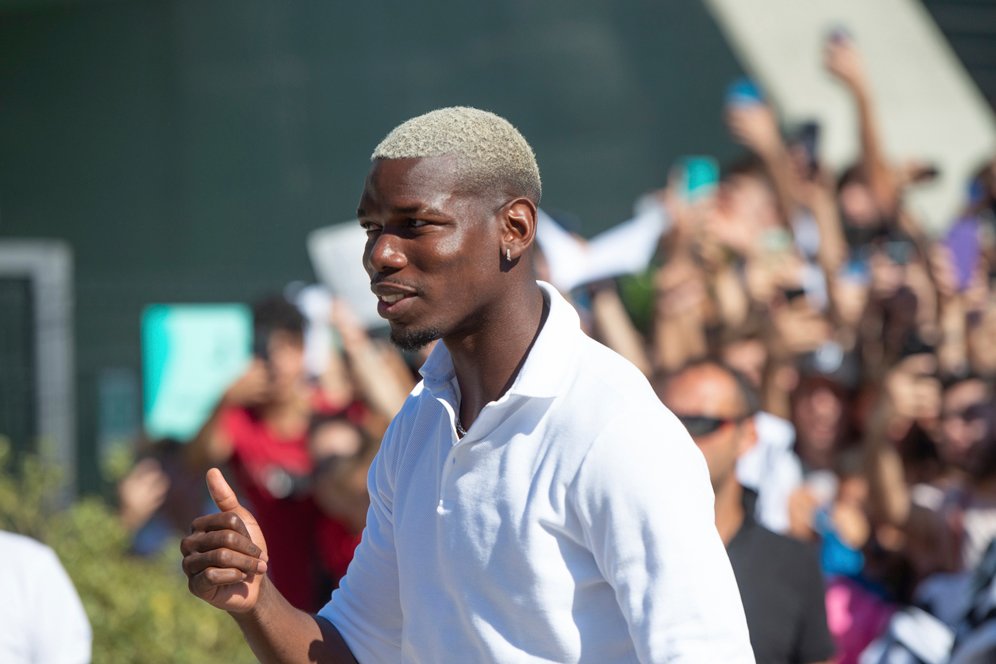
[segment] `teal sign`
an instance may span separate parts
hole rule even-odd
[[[195,435],[228,385],[244,371],[250,359],[252,331],[251,313],[246,306],[238,304],[187,304],[177,305],[157,304],[146,307],[142,314],[141,329],[145,431],[150,438],[170,437],[185,441]]]

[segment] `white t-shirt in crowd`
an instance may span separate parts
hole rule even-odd
[[[455,418],[460,398],[451,359],[444,345],[438,344],[422,370],[423,377],[390,427],[368,477],[371,502],[366,529],[348,573],[319,615],[334,623],[360,662],[754,662],[739,593],[724,547],[714,527],[713,496],[704,458],[675,417],[661,404],[642,374],[624,359],[582,334],[576,312],[550,285],[540,283],[550,304],[549,316],[512,387],[498,401],[487,404],[462,440],[456,435]]]
[[[92,636],[89,623],[78,595],[70,579],[53,551],[48,547],[26,536],[0,531],[0,661],[4,664],[84,664],[90,661]]]
[[[789,525],[788,500],[792,493],[803,484],[803,475],[801,462],[793,450],[795,432],[791,422],[763,411],[755,414],[755,424],[758,438],[754,447],[738,459],[737,468],[738,479],[743,486],[753,489],[758,495],[755,517],[763,526],[777,533],[786,533]]]

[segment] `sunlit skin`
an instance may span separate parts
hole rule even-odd
[[[395,341],[412,347],[440,338],[451,354],[461,395],[460,420],[468,429],[484,405],[499,398],[510,385],[540,329],[544,315],[543,295],[532,272],[531,247],[536,231],[536,201],[493,187],[488,191],[471,191],[461,183],[459,163],[451,156],[422,159],[376,160],[366,181],[357,216],[369,235],[363,261],[380,302],[379,311],[390,324]],[[257,656],[264,661],[277,661],[291,656],[288,648],[306,644],[310,661],[354,661],[346,643],[331,624],[293,609],[266,577],[267,546],[260,527],[216,468],[210,470],[207,477],[210,494],[221,512],[195,519],[190,535],[180,543],[191,592],[215,606],[231,612]]]
[[[706,460],[716,499],[716,524],[723,541],[728,544],[736,533],[743,521],[742,490],[736,475],[737,459],[756,443],[756,431],[753,417],[743,418],[745,408],[735,382],[725,371],[713,365],[702,365],[686,369],[669,380],[659,394],[663,403],[679,416],[705,416],[731,420],[712,433],[693,437]]]
[[[366,182],[356,215],[368,236],[363,262],[379,300],[378,311],[390,324],[392,339],[402,347],[416,348],[438,338],[445,343],[453,359],[461,392],[460,420],[467,429],[483,407],[503,394],[540,326],[543,309],[542,295],[533,277],[528,254],[535,234],[536,206],[532,201],[497,191],[473,191],[461,183],[458,160],[445,156],[419,159],[375,160]]]

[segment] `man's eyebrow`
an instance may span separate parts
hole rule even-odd
[[[434,207],[416,204],[410,205],[390,206],[389,211],[393,214],[403,215],[426,214],[432,216],[445,217],[449,216],[444,212]],[[358,207],[355,214],[359,218],[367,215],[367,210],[362,207]]]
[[[391,212],[398,214],[425,214],[433,216],[447,216],[444,212],[431,206],[418,204],[408,205],[394,206],[390,208]]]

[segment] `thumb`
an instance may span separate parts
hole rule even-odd
[[[206,480],[209,492],[214,502],[222,512],[229,512],[234,510],[240,506],[237,496],[226,480],[221,472],[218,468],[212,468],[207,471]]]

